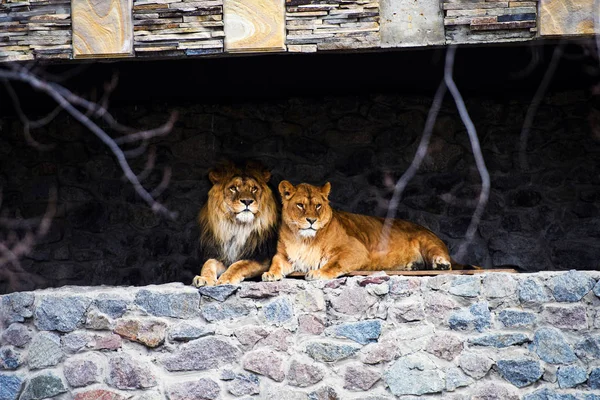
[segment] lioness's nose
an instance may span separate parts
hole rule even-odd
[[[312,225],[316,220],[316,218],[306,218],[307,221]]]
[[[240,201],[247,206],[248,206],[254,202],[254,200],[250,199],[241,199]]]

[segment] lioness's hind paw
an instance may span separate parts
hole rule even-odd
[[[444,257],[440,256],[436,257],[434,257],[433,262],[432,268],[435,270],[450,270],[451,268],[451,264],[449,260]]]
[[[262,276],[262,281],[269,282],[282,280],[283,278],[283,276],[282,275],[269,272],[265,272]]]
[[[196,287],[210,286],[214,286],[216,282],[201,276],[195,276],[193,280],[192,285]]]

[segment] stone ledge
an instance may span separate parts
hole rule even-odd
[[[383,274],[314,282],[292,279],[272,283],[250,282],[235,286],[196,289],[179,283],[141,287],[66,287],[0,296],[0,399],[35,399],[64,394],[79,399],[105,398],[164,399],[202,398],[227,399],[256,394],[260,399],[359,399],[362,392],[383,400],[406,395],[457,396],[461,398],[478,398],[494,392],[504,399],[535,399],[567,393],[580,400],[600,396],[600,360],[599,272],[568,271],[527,274],[492,273],[469,276],[402,277]]]

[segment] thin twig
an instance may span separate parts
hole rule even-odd
[[[565,42],[561,41],[555,49],[553,53],[551,61],[539,86],[526,113],[520,136],[519,158],[521,169],[526,170],[528,169],[526,150],[532,124],[538,109],[554,74],[561,56],[562,55]]]
[[[459,260],[466,250],[467,245],[471,242],[478,227],[489,197],[490,189],[490,176],[485,164],[475,126],[471,120],[464,102],[460,93],[452,77],[453,73],[454,59],[456,48],[455,44],[448,47],[444,76],[445,81],[458,109],[461,119],[467,130],[476,164],[482,183],[478,204],[473,214],[465,236],[466,241],[461,244],[456,256]]]
[[[433,102],[428,114],[423,133],[415,155],[409,167],[395,184],[394,191],[388,207],[386,217],[382,231],[382,249],[387,249],[392,226],[403,191],[414,176],[418,170],[423,160],[426,155],[433,129],[445,94],[447,89],[446,83],[442,80],[435,94]]]

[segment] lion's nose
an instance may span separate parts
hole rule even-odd
[[[250,199],[241,199],[243,200],[239,200],[248,207],[248,206],[254,202],[254,200]]]
[[[312,225],[316,220],[316,218],[306,218],[307,221]]]

